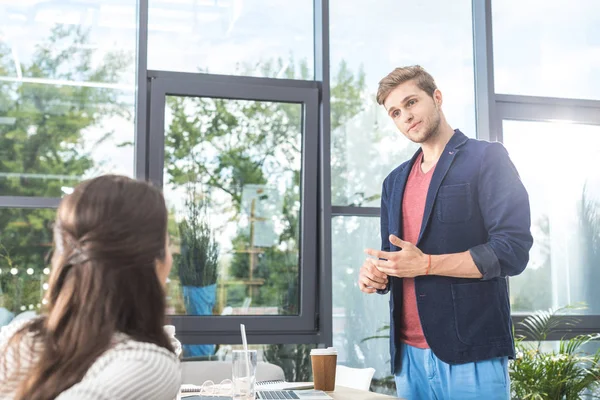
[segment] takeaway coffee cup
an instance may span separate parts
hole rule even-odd
[[[335,388],[335,381],[337,357],[337,351],[332,347],[325,349],[315,349],[311,350],[311,359],[313,375],[314,387],[316,390],[329,391],[333,391]]]

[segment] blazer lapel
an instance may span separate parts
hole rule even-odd
[[[425,208],[422,222],[418,240],[415,245],[418,245],[429,222],[438,191],[443,181],[455,158],[460,151],[457,147],[465,143],[469,139],[457,129],[455,133],[447,144],[443,152],[438,161],[433,174],[427,194]]]

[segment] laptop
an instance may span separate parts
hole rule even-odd
[[[265,399],[272,400],[300,399],[315,400],[325,400],[333,398],[323,391],[317,390],[260,390],[256,392],[256,399],[267,400]]]

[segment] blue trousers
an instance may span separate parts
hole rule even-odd
[[[508,372],[508,357],[503,357],[457,365],[450,365],[438,359],[430,349],[421,349],[404,344],[400,347],[398,356],[401,360],[400,369],[395,372],[395,379],[398,397],[408,400],[455,400],[483,399],[488,400],[510,400],[510,382]]]

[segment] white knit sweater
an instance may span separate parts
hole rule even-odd
[[[58,396],[56,400],[128,400],[132,399],[157,400],[171,400],[176,398],[181,382],[181,374],[178,360],[174,353],[156,345],[134,341],[124,334],[117,334],[113,342],[115,344],[93,363],[81,381]],[[33,339],[32,335],[23,336],[19,348],[19,360],[16,359],[15,351],[7,348],[8,341],[26,322],[11,324],[0,329],[0,400],[13,400],[17,387],[25,376],[27,371],[37,357],[40,347],[39,343],[34,344],[33,351],[30,346]],[[21,372],[17,378],[13,377],[17,370]],[[8,362],[4,366],[4,354]],[[21,367],[17,369],[18,362]]]

